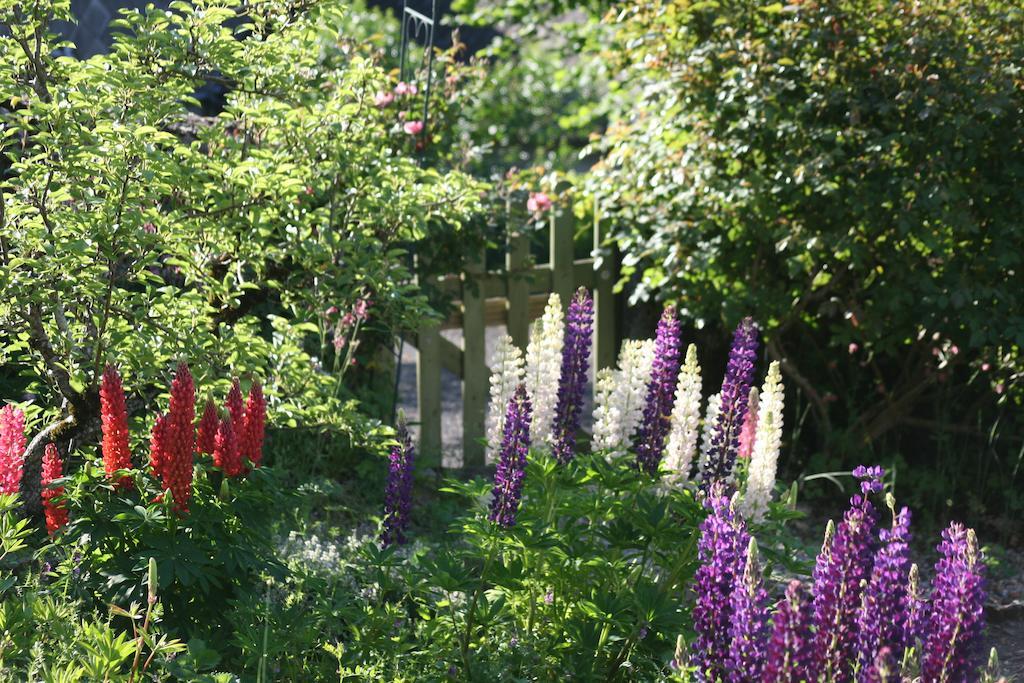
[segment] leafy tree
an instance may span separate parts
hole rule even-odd
[[[635,95],[597,146],[604,158],[592,174],[590,187],[610,207],[619,226],[615,239],[625,255],[623,277],[640,283],[634,296],[674,299],[696,325],[729,323],[750,312],[767,323],[768,348],[809,402],[819,444],[834,453],[862,453],[865,445],[883,451],[900,446],[892,431],[898,426],[913,437],[901,445],[907,454],[922,453],[921,438],[959,438],[994,455],[1017,451],[1011,405],[1018,404],[1024,324],[1020,286],[1024,164],[1024,97],[1019,83],[1024,56],[1024,15],[1016,2],[941,0],[907,2],[831,0],[779,3],[650,0],[636,3],[614,17],[621,72],[617,87]],[[1015,471],[1009,458],[988,457],[973,482],[1003,483]],[[941,464],[946,476],[965,465],[959,458]]]

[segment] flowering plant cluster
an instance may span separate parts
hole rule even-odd
[[[897,510],[891,496],[888,500],[893,517],[892,527],[876,533],[877,515],[869,497],[881,490],[881,468],[859,468],[853,473],[862,480],[860,492],[851,499],[849,508],[839,525],[829,524],[808,597],[799,581],[792,582],[774,608],[770,608],[757,560],[756,547],[736,506],[719,483],[711,488],[706,504],[710,513],[701,526],[700,561],[695,583],[694,625],[697,632],[689,665],[700,681],[898,681],[918,674],[926,681],[969,681],[979,679],[985,594],[983,557],[973,532],[954,522],[944,531],[930,600],[923,597],[917,584],[917,569],[909,559],[910,515],[908,508]]]

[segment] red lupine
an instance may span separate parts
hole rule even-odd
[[[149,458],[151,470],[154,476],[159,479],[163,480],[163,468],[165,463],[168,459],[168,427],[169,425],[166,413],[157,416],[152,429],[150,447],[150,456]]]
[[[227,397],[225,406],[230,416],[234,430],[236,434],[241,434],[244,428],[245,420],[245,410],[239,380],[235,377]]]
[[[205,405],[204,411],[198,425],[197,440],[196,451],[200,453],[211,455],[214,453],[216,435],[219,425],[219,420],[216,407],[211,399],[208,399]]]
[[[215,466],[219,468],[229,477],[237,477],[244,473],[244,466],[232,422],[229,418],[224,418],[220,423],[215,439],[215,446],[213,456]]]
[[[41,494],[47,530],[51,536],[68,523],[68,513],[64,501],[53,501],[64,493],[64,486],[51,487],[50,483],[62,477],[62,462],[55,444],[49,443],[45,448],[42,461],[41,476],[42,490]]]
[[[132,468],[127,417],[126,403],[121,379],[113,365],[108,364],[104,370],[100,389],[102,441],[101,447],[105,472],[111,479],[118,470],[126,470]],[[120,488],[131,486],[131,478],[123,474],[114,485]]]
[[[0,410],[0,493],[19,493],[22,476],[26,443],[24,429],[24,413],[13,405],[8,405]]]
[[[258,467],[262,460],[262,452],[265,434],[267,404],[258,381],[254,381],[249,392],[245,413],[245,435],[243,443],[244,448],[242,455],[250,460],[254,466]]]
[[[193,457],[196,443],[195,426],[195,385],[187,365],[183,361],[179,366],[171,385],[170,407],[167,415],[165,432],[166,448],[160,463],[160,472],[163,488],[172,492],[176,509],[181,513],[187,513],[190,498],[193,472]]]

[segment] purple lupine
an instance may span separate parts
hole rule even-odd
[[[711,487],[705,506],[712,511],[701,524],[698,546],[699,567],[694,578],[695,603],[692,613],[693,623],[697,634],[691,654],[691,664],[696,667],[699,681],[717,681],[725,678],[731,645],[730,627],[734,618],[730,599],[737,580],[743,572],[745,554],[750,537],[740,516],[736,515],[721,483]]]
[[[877,492],[881,487],[881,468],[858,467],[854,472],[854,476],[861,479],[861,493],[852,497],[849,509],[838,527],[828,526],[835,534],[828,533],[814,571],[814,608],[816,629],[811,674],[814,679],[822,678],[839,683],[851,680],[857,641],[856,619],[863,592],[863,585],[871,575],[874,547],[875,510],[868,497],[871,492]]]
[[[981,638],[984,627],[983,607],[986,595],[983,556],[978,546],[974,531],[954,522],[942,534],[943,539],[937,548],[942,556],[936,564],[931,596],[931,613],[923,639],[924,643],[921,670],[922,680],[946,683],[966,683],[977,679],[977,671],[981,661]]]
[[[513,395],[508,404],[499,459],[496,470],[489,517],[491,521],[507,528],[514,526],[521,497],[526,471],[532,413],[532,408],[524,383],[517,386]]]
[[[908,647],[916,647],[918,641],[921,637],[921,631],[927,619],[926,602],[921,592],[919,571],[918,564],[912,564],[909,570],[907,596],[908,601],[907,610],[907,620],[905,626],[905,638]]]
[[[810,679],[809,674],[813,645],[811,626],[813,618],[812,606],[803,589],[800,581],[792,580],[786,590],[785,595],[779,602],[773,617],[772,632],[767,648],[763,679],[764,683],[800,683]]]
[[[730,605],[733,615],[730,630],[731,644],[727,680],[733,683],[744,683],[748,681],[762,681],[768,636],[767,603],[768,599],[767,592],[764,588],[758,557],[756,541],[751,537],[748,545],[743,575],[737,577],[730,599]]]
[[[747,317],[735,329],[726,372],[721,391],[721,406],[712,434],[710,448],[704,474],[706,484],[718,480],[727,480],[731,477],[739,446],[739,436],[747,414],[750,389],[752,383],[758,343],[758,332],[752,318]]]
[[[403,416],[400,416],[397,427],[397,438],[399,443],[392,447],[389,456],[389,467],[385,492],[385,508],[381,541],[384,548],[394,544],[401,545],[407,542],[406,534],[411,521],[413,474],[415,451]]]
[[[892,528],[880,531],[881,546],[875,557],[870,580],[866,588],[858,616],[858,646],[860,667],[863,672],[874,666],[882,650],[888,650],[890,658],[900,660],[906,647],[910,645],[907,638],[908,604],[908,592],[910,585],[909,541],[910,537],[910,510],[905,507],[894,515]]]
[[[665,310],[658,324],[655,345],[655,352],[642,421],[636,441],[637,468],[653,476],[657,474],[664,453],[665,439],[670,429],[676,385],[680,368],[681,327],[674,308],[670,305]]]
[[[859,680],[863,683],[898,683],[901,679],[898,673],[897,661],[891,648],[883,645],[868,666],[867,664],[860,669]]]
[[[568,308],[557,399],[552,427],[554,456],[564,465],[575,456],[576,435],[580,425],[584,390],[587,380],[592,339],[593,299],[585,288],[580,287],[576,292]]]

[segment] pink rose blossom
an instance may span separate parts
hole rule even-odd
[[[424,125],[422,121],[418,120],[414,120],[405,123],[403,127],[405,133],[409,135],[419,135],[424,130]]]
[[[401,96],[410,95],[417,95],[418,90],[415,84],[399,82],[394,89],[395,94]]]
[[[381,91],[376,94],[374,100],[375,107],[384,108],[391,104],[394,101],[395,97],[394,93],[386,91]]]
[[[552,206],[553,203],[550,197],[546,194],[542,192],[531,192],[527,201],[527,209],[534,213],[540,213],[549,210]]]

